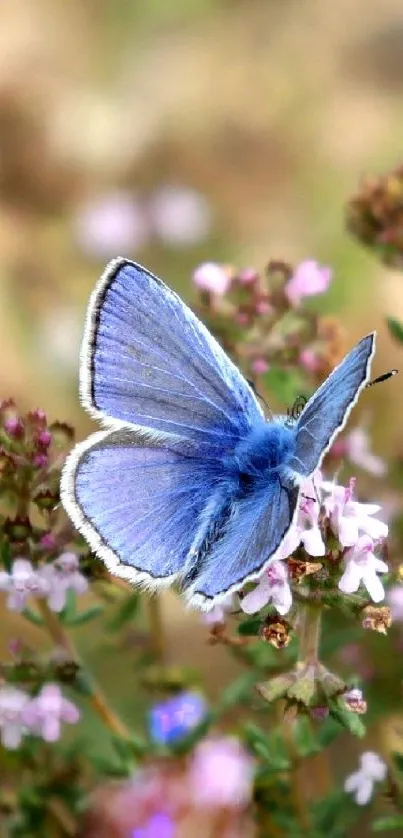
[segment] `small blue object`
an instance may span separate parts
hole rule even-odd
[[[159,813],[152,816],[144,827],[137,828],[131,833],[131,838],[174,838],[175,827],[171,818],[167,814]]]
[[[164,702],[159,703],[152,708],[149,714],[149,727],[150,735],[153,741],[161,745],[167,745],[185,736],[202,722],[206,714],[207,706],[203,697],[196,693],[186,692]]]
[[[356,345],[311,398],[294,422],[282,415],[267,421],[252,389],[209,332],[178,296],[147,270],[123,258],[111,262],[93,292],[89,306],[82,348],[80,390],[82,403],[105,428],[74,448],[64,468],[61,489],[63,503],[73,522],[111,572],[151,590],[178,582],[190,604],[206,609],[221,602],[228,593],[239,590],[247,580],[254,579],[269,565],[296,518],[301,485],[320,465],[370,377],[370,367],[375,348],[375,333],[369,334]]]

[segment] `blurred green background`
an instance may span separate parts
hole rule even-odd
[[[293,262],[311,257],[334,267],[335,283],[322,304],[327,311],[340,314],[350,344],[367,331],[378,328],[381,334],[374,373],[399,365],[398,351],[388,335],[383,321],[387,312],[403,320],[403,277],[382,267],[344,233],[344,204],[366,172],[381,172],[403,161],[403,8],[401,0],[338,0],[337,4],[320,0],[68,0],[3,0],[0,7],[0,368],[2,397],[15,396],[22,408],[44,407],[51,417],[74,422],[80,439],[92,427],[79,405],[77,391],[79,345],[87,297],[107,260],[121,254],[143,263],[192,300],[191,271],[202,259],[263,267],[270,257]],[[205,629],[168,596],[164,603],[171,661],[192,663],[197,659],[208,674],[212,693],[233,669],[221,649],[205,647]],[[400,383],[372,392],[364,407],[374,433],[374,448],[380,456],[403,450],[399,407],[403,404]],[[115,681],[116,699],[129,709],[135,687],[134,674],[119,678],[126,664],[105,654],[102,638],[82,632],[82,643],[107,684]],[[183,637],[184,620],[195,625],[191,643]],[[19,620],[14,619],[6,634],[18,633]]]

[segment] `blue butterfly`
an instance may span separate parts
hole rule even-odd
[[[295,422],[280,416],[268,422],[252,389],[209,332],[177,295],[149,271],[121,257],[109,263],[90,299],[82,347],[80,383],[81,402],[91,415],[106,427],[75,447],[65,464],[61,487],[62,501],[67,512],[90,546],[113,574],[149,588],[179,583],[191,605],[207,609],[261,574],[282,544],[295,519],[301,485],[314,472],[345,423],[369,377],[375,346],[375,332],[363,338],[312,396]]]

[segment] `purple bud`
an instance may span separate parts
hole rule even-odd
[[[37,443],[41,446],[45,448],[46,448],[50,445],[52,438],[51,433],[46,429],[42,430],[42,432],[41,430],[36,439]]]
[[[11,417],[5,420],[4,427],[8,435],[16,439],[21,438],[24,434],[24,425],[20,417],[14,416],[16,417]]]
[[[32,461],[34,466],[39,469],[44,468],[48,465],[48,458],[46,454],[40,453],[36,453],[38,454],[35,454]]]

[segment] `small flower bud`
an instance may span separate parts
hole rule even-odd
[[[36,444],[43,448],[48,448],[52,440],[52,436],[49,430],[45,429],[39,432],[35,439]]]
[[[4,428],[7,432],[8,436],[14,439],[21,439],[24,435],[25,431],[24,424],[21,418],[16,416],[13,416],[4,420]]]
[[[36,494],[33,500],[37,507],[42,511],[50,511],[56,506],[59,501],[59,494],[51,492],[50,490],[46,490]]]
[[[317,573],[322,570],[323,564],[319,562],[314,562],[304,561],[290,557],[287,561],[287,565],[292,579],[300,583],[308,576]]]
[[[318,706],[310,709],[310,713],[312,718],[318,721],[325,721],[328,717],[330,712],[328,707],[324,706]]]
[[[32,527],[28,517],[16,516],[14,519],[8,518],[4,521],[3,529],[4,533],[11,543],[18,543],[25,542],[30,536],[32,532]]]
[[[260,628],[260,637],[276,648],[281,649],[286,647],[289,645],[291,638],[292,627],[287,621],[281,618],[277,617],[272,618],[268,617]]]
[[[34,467],[39,469],[46,468],[48,464],[48,458],[46,454],[42,453],[37,453],[33,455],[32,462],[34,466]]]
[[[384,606],[378,606],[368,605],[363,610],[364,619],[363,619],[362,624],[363,628],[372,630],[383,634],[387,634],[387,629],[390,628],[392,620],[390,607]]]
[[[360,715],[367,713],[367,703],[363,697],[362,691],[358,688],[353,688],[344,693],[343,698],[347,709]]]

